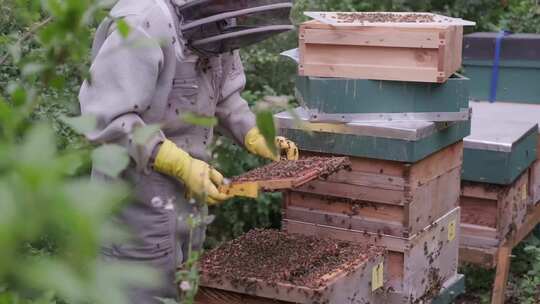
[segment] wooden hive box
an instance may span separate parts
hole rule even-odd
[[[340,270],[328,275],[329,282],[327,286],[316,289],[288,284],[281,283],[271,284],[267,284],[261,281],[253,280],[253,284],[258,284],[258,287],[254,289],[248,289],[241,287],[236,283],[225,280],[219,282],[208,278],[203,275],[201,278],[201,288],[197,297],[196,304],[253,303],[287,303],[292,304],[355,303],[380,303],[384,297],[384,292],[373,291],[371,287],[372,277],[372,271],[384,263],[384,257],[380,256],[375,259],[371,260],[352,270]]]
[[[286,194],[283,213],[284,219],[308,222],[342,228],[366,231],[398,237],[409,237],[416,234],[459,205],[460,181],[463,150],[463,142],[458,142],[416,163],[404,163],[356,157],[350,157],[352,171],[341,171],[323,180],[313,181]],[[309,152],[301,152],[305,155]]]
[[[464,178],[477,182],[463,181],[462,186],[462,232],[461,261],[494,268],[498,262],[497,254],[502,247],[513,247],[527,235],[539,220],[538,209],[535,205],[540,199],[540,164],[537,159],[540,155],[540,144],[537,139],[538,128],[534,126],[540,121],[540,105],[497,102],[493,103],[483,102],[470,102],[474,114],[473,126],[480,123],[493,130],[492,132],[482,132],[485,136],[483,142],[496,149],[475,152],[480,155],[474,159],[469,151],[465,150],[464,170],[472,170],[469,164],[473,163],[473,168],[481,164],[481,168],[475,176],[464,174]],[[482,136],[476,135],[477,142],[482,142]],[[477,130],[473,127],[473,135]],[[504,159],[500,155],[508,155]]]
[[[508,237],[521,228],[525,222],[530,208],[530,198],[528,189],[529,179],[529,172],[525,171],[516,181],[509,185],[500,185],[463,181],[460,205],[462,209],[461,228],[462,233],[461,244],[461,261],[470,262],[487,266],[494,267],[494,257],[498,249]]]
[[[300,55],[299,74],[303,76],[333,77],[344,78],[386,80],[443,83],[461,67],[462,60],[463,26],[451,25],[444,26],[430,23],[423,26],[400,24],[402,26],[349,26],[341,24],[330,25],[314,20],[303,23],[300,27],[299,37]]]
[[[529,186],[531,197],[531,204],[534,205],[540,204],[540,142],[539,140],[539,145],[537,148],[537,159],[533,164],[529,170]]]
[[[389,278],[385,283],[385,287],[390,294],[386,296],[393,299],[387,303],[422,303],[438,293],[444,283],[455,278],[457,274],[459,242],[459,229],[460,211],[459,207],[451,211],[417,234],[408,238],[400,237],[365,231],[339,228],[327,225],[284,219],[284,230],[288,232],[321,236],[381,246],[387,249],[388,253],[385,263]]]
[[[347,262],[339,265],[333,269],[327,269],[327,272],[315,281],[315,285],[303,285],[299,283],[283,282],[277,279],[268,281],[258,278],[233,275],[227,272],[227,266],[219,266],[214,270],[208,270],[201,266],[201,287],[197,299],[197,304],[250,303],[288,303],[311,304],[350,303],[381,303],[384,295],[384,281],[387,276],[384,264],[385,251],[381,248],[371,248],[365,251],[364,247],[369,247],[362,244],[352,244],[358,247],[347,254]],[[304,273],[309,273],[314,268],[321,267],[314,265],[300,265],[298,269],[286,270],[282,267],[273,264],[267,252],[255,252],[251,249],[245,249],[250,251],[249,255],[255,255],[261,264],[269,263],[273,267],[260,266],[265,271],[271,270],[278,275],[272,277],[281,278],[281,272]],[[228,254],[225,258],[211,256],[208,260],[211,264],[229,263],[235,257]],[[293,236],[289,234],[279,233],[296,239],[309,237],[303,235]],[[345,246],[336,240],[330,240],[337,246]],[[287,250],[275,244],[277,250]],[[351,256],[351,252],[357,254],[357,256]],[[206,258],[203,256],[203,262],[203,266]],[[313,245],[315,249],[318,245]]]

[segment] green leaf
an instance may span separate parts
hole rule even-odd
[[[76,151],[68,153],[62,155],[57,159],[58,163],[61,167],[61,172],[68,176],[74,176],[80,168],[84,163],[83,157],[85,156],[83,152],[79,151],[75,152]]]
[[[131,262],[125,262],[115,261],[114,263],[106,262],[99,262],[95,268],[97,276],[95,285],[96,297],[96,303],[108,303],[121,304],[127,302],[121,300],[125,295],[118,293],[123,289],[129,286],[141,286],[149,288],[155,288],[164,284],[162,277],[156,269]]]
[[[215,117],[204,116],[189,112],[182,115],[181,120],[186,123],[198,126],[206,127],[210,128],[216,126],[218,123],[218,119]]]
[[[10,95],[11,99],[12,100],[14,105],[19,106],[26,104],[28,97],[28,95],[25,89],[20,85],[14,83],[10,83],[8,86],[7,90]]]
[[[0,214],[0,225],[8,223],[16,218],[16,203],[14,194],[7,183],[0,182],[0,207],[2,211]]]
[[[275,154],[277,153],[275,145],[275,138],[277,134],[273,114],[271,111],[262,111],[257,113],[256,118],[257,127],[258,127],[261,133],[264,137],[268,146],[273,150],[271,151]]]
[[[161,126],[156,124],[154,125],[149,125],[142,127],[136,128],[133,134],[133,139],[136,144],[141,145],[146,145],[154,136],[158,134],[161,128]]]
[[[68,117],[64,115],[60,117],[60,120],[69,126],[79,134],[85,134],[92,131],[96,130],[97,124],[97,120],[95,116],[89,115],[84,115],[76,117]]]
[[[92,154],[93,165],[96,170],[110,177],[118,177],[121,172],[126,169],[130,162],[130,158],[125,148],[121,147],[121,146],[109,144],[110,145],[104,145],[94,150]]]
[[[113,210],[128,196],[129,189],[124,183],[118,183],[90,181],[87,177],[79,180],[75,180],[65,184],[65,193],[69,199],[89,217],[94,217],[98,218],[104,215],[108,215]]]
[[[59,260],[47,259],[42,257],[31,262],[27,260],[26,266],[21,269],[21,275],[25,282],[30,285],[41,290],[53,290],[58,292],[60,296],[67,298],[69,300],[80,301],[84,300],[84,296],[85,286],[75,271],[65,262]]]
[[[162,304],[177,304],[179,303],[175,300],[171,299],[167,299],[158,297],[157,300]]]
[[[56,151],[55,139],[53,130],[47,124],[35,124],[28,133],[18,155],[18,160],[26,166],[36,166],[40,167],[49,162],[54,158]]]
[[[123,38],[127,38],[128,37],[131,30],[131,29],[128,23],[123,19],[118,19],[116,22],[118,31]]]
[[[13,114],[13,110],[12,109],[5,100],[0,97],[0,122],[4,122],[10,120]]]

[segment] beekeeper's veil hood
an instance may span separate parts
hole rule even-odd
[[[171,0],[176,6],[177,12],[182,20],[181,29],[189,47],[201,55],[210,56],[224,53],[260,42],[280,33],[294,29],[290,19],[290,13],[293,5],[291,0]]]

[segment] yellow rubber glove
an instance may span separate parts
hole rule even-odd
[[[288,160],[298,160],[299,156],[299,151],[295,143],[283,137],[276,137],[275,142],[278,154],[274,154],[268,146],[264,137],[260,132],[258,128],[252,128],[247,134],[245,138],[245,144],[246,148],[250,153],[269,159],[276,161],[280,160],[282,155]]]
[[[154,169],[159,172],[178,179],[184,183],[188,191],[188,197],[192,197],[204,201],[210,205],[216,205],[230,198],[229,196],[218,191],[219,186],[223,185],[224,177],[219,172],[212,168],[205,162],[193,158],[187,153],[176,146],[173,142],[166,140],[159,149],[154,165]]]

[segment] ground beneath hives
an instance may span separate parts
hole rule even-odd
[[[348,158],[344,157],[307,157],[294,161],[284,160],[272,163],[266,166],[255,169],[237,177],[231,179],[231,183],[236,183],[260,181],[271,180],[290,179],[301,178],[311,174],[315,174],[321,177],[326,177],[342,169],[350,168],[350,162]]]
[[[381,248],[343,241],[285,233],[275,230],[263,230],[257,229],[204,254],[200,262],[200,270],[206,277],[219,283],[224,279],[240,286],[250,285],[256,279],[271,285],[283,283],[312,288],[320,288],[327,283],[322,277],[340,270],[347,271],[355,269],[371,258],[381,254]]]

